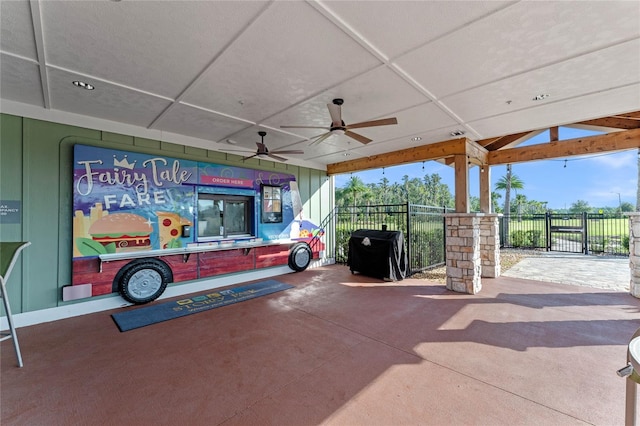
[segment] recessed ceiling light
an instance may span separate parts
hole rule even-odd
[[[451,132],[450,131],[450,135],[455,137],[456,136],[461,136],[465,134],[466,133],[462,130],[456,130]]]
[[[231,144],[234,145],[238,143],[234,140],[230,139],[226,139],[226,142],[229,144]]]
[[[420,141],[423,139],[419,136],[417,136],[412,138],[411,137],[411,141],[415,142]]]
[[[87,90],[94,90],[95,88],[94,86],[85,82],[81,81],[73,81],[73,84],[78,87],[83,88]]]
[[[550,97],[550,94],[540,94],[533,97],[532,100],[536,101],[543,100]]]
[[[342,154],[342,155],[346,157],[347,157],[351,155],[351,154],[347,152]]]

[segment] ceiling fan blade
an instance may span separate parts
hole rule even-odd
[[[358,123],[350,124],[345,127],[348,129],[379,126],[397,124],[397,118],[393,117],[394,118],[388,118],[376,120],[362,122]]]
[[[287,159],[286,158],[275,155],[272,153],[268,153],[267,156],[274,159],[281,161],[287,161]]]
[[[349,137],[350,137],[364,144],[366,144],[372,141],[372,140],[356,133],[346,130],[344,134]]]
[[[280,126],[280,128],[290,128],[297,129],[295,128],[302,129],[306,129],[304,128],[313,129],[321,129],[330,130],[330,128],[329,127],[319,126]]]
[[[332,126],[337,127],[343,126],[342,125],[341,110],[341,106],[333,103],[327,104],[327,105],[332,121]]]
[[[259,155],[260,154],[253,154],[255,155],[248,156],[243,158],[243,163],[246,160],[253,158]]]
[[[332,132],[328,132],[319,136],[308,145],[312,146],[318,144],[332,135]]]
[[[270,153],[275,154],[304,154],[304,151],[300,150],[278,150],[276,151],[270,151]]]

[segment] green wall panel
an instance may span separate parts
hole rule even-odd
[[[321,209],[327,198],[325,172],[279,163],[257,160],[243,162],[240,156],[137,137],[0,114],[0,199],[21,200],[23,212],[22,224],[0,224],[0,239],[5,240],[29,240],[33,244],[23,252],[20,265],[13,273],[9,288],[11,302],[14,313],[33,311],[79,302],[61,302],[61,287],[71,284],[72,188],[73,147],[76,143],[178,157],[187,159],[279,171],[294,174],[299,184],[305,216],[319,222],[327,215]]]
[[[22,202],[22,118],[14,116],[0,115],[0,201],[15,201]],[[23,254],[14,268],[7,285],[8,298],[11,304],[12,311],[19,313],[22,305],[22,293],[21,289]],[[23,241],[21,223],[4,223],[0,219],[0,241]],[[1,315],[5,315],[4,308],[0,308]],[[20,222],[24,221],[24,210],[22,210],[23,216]]]
[[[33,243],[28,249],[24,271],[22,311],[32,311],[50,307],[60,296],[58,278],[61,259],[68,257],[63,253],[71,253],[70,234],[62,234],[59,226],[61,221],[67,219],[70,223],[69,206],[61,212],[61,191],[71,192],[71,165],[67,164],[63,168],[60,159],[61,151],[71,149],[63,141],[70,136],[86,137],[98,140],[101,136],[99,131],[80,128],[25,118],[23,122],[23,180],[25,220],[23,224],[24,237]]]

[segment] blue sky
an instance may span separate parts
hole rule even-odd
[[[545,201],[550,209],[567,209],[577,200],[587,201],[591,207],[618,207],[619,201],[628,202],[635,206],[638,171],[637,161],[638,151],[634,149],[625,151],[585,156],[576,156],[558,159],[513,164],[512,171],[524,182],[524,189],[517,192],[526,196],[528,200]],[[438,173],[453,194],[454,182],[454,172],[453,168],[434,161],[384,168],[384,176],[391,182],[401,182],[404,175],[420,178],[426,174]],[[596,132],[570,128],[560,128],[559,133],[560,140],[568,139],[597,134]],[[359,177],[366,183],[378,183],[382,177],[382,169],[352,173]],[[470,196],[479,196],[478,166],[470,169]],[[493,191],[497,181],[506,174],[506,165],[491,167],[491,186]],[[549,138],[548,130],[536,136],[520,146],[547,142]],[[352,174],[336,175],[336,187],[343,187]]]

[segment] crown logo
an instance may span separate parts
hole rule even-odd
[[[136,162],[131,163],[127,160],[127,156],[126,154],[122,160],[118,160],[114,154],[114,167],[118,167],[127,168],[125,169],[133,170]]]

